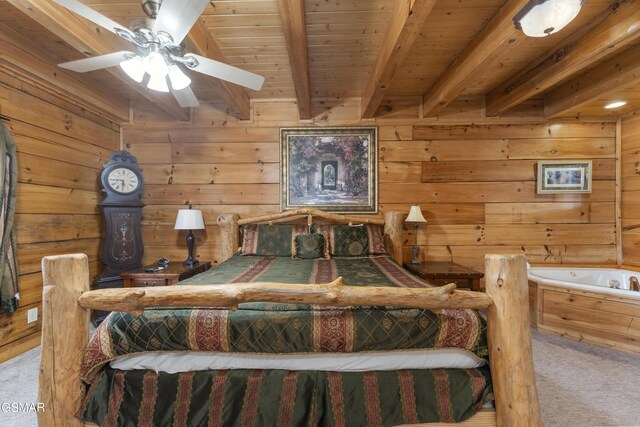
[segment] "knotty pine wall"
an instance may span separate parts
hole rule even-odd
[[[12,120],[5,123],[10,129],[17,146],[19,170],[15,224],[17,236],[18,265],[20,273],[20,308],[13,314],[0,314],[0,363],[40,344],[42,287],[41,260],[43,256],[50,255],[81,252],[88,255],[92,277],[100,271],[98,256],[99,238],[103,227],[97,204],[102,198],[98,185],[98,179],[103,163],[107,161],[110,153],[119,148],[119,127],[71,104],[39,87],[32,86],[18,77],[0,72],[0,113]],[[38,307],[38,322],[27,324],[27,310]]]
[[[621,130],[622,172],[621,176],[622,188],[622,247],[624,264],[640,266],[640,117],[622,120]]]
[[[299,123],[295,103],[289,100],[253,102],[251,121],[239,121],[225,114],[222,106],[204,105],[194,110],[191,123],[178,123],[163,116],[147,104],[134,107],[133,126],[123,126],[123,143],[138,159],[144,169],[145,183],[143,221],[145,260],[150,262],[164,256],[177,260],[187,257],[183,233],[172,230],[177,210],[190,202],[204,211],[207,230],[197,234],[196,253],[200,260],[220,261],[220,242],[215,220],[220,212],[237,212],[242,216],[279,212],[279,126],[350,125],[379,126],[379,209],[408,211],[411,204],[419,203],[429,223],[419,229],[417,238],[423,258],[429,260],[449,260],[483,270],[485,253],[525,253],[531,263],[616,263],[615,189],[616,123],[578,122],[546,124],[538,117],[521,116],[518,112],[504,119],[483,119],[481,102],[473,99],[458,101],[437,119],[418,119],[418,101],[409,100],[383,105],[376,120],[359,121],[358,99],[318,101],[314,103],[315,119]],[[555,195],[536,195],[535,162],[543,159],[592,159],[594,167],[593,193],[589,194]],[[407,259],[415,237],[407,229],[405,253]]]

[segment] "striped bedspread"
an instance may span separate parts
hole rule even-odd
[[[90,385],[84,413],[87,420],[110,426],[110,417],[122,417],[124,413],[135,413],[138,420],[153,399],[152,411],[158,411],[160,403],[172,413],[162,416],[190,420],[183,425],[305,425],[310,421],[312,425],[389,425],[411,421],[458,421],[473,415],[490,389],[489,368],[384,371],[355,373],[264,370],[206,371],[171,374],[148,371],[120,371],[105,367],[109,361],[128,355],[170,351],[255,352],[260,353],[353,352],[408,349],[460,348],[486,360],[488,355],[484,320],[473,310],[443,310],[435,313],[427,310],[369,306],[342,308],[256,302],[242,304],[234,311],[223,309],[154,309],[137,316],[127,313],[112,313],[100,326],[90,340],[82,368],[83,379]],[[431,285],[409,273],[387,256],[302,260],[280,257],[234,256],[219,266],[181,283],[190,285],[261,281],[292,283],[326,283],[342,275],[347,286],[427,287]],[[243,403],[237,410],[252,421],[239,423],[228,407]],[[129,397],[114,407],[119,391],[126,390]],[[365,414],[375,418],[365,424],[354,423]],[[186,407],[175,406],[170,400],[182,401],[188,395]],[[224,413],[214,410],[221,398],[225,403]],[[272,423],[282,417],[292,422]],[[206,411],[193,408],[207,406]]]

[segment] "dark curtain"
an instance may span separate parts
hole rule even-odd
[[[0,120],[0,237],[1,241],[0,250],[0,296],[2,313],[14,312],[18,306],[19,295],[14,222],[18,170],[15,144],[8,130]]]

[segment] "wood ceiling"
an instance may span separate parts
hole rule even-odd
[[[519,0],[213,0],[186,39],[187,50],[208,56],[265,76],[267,80],[259,93],[191,72],[194,91],[201,101],[221,100],[241,118],[249,118],[249,100],[257,98],[297,98],[301,118],[310,118],[312,98],[360,98],[362,118],[372,118],[386,101],[403,97],[422,100],[423,117],[435,116],[454,100],[467,96],[483,96],[487,116],[496,115],[528,103],[543,108],[546,118],[623,116],[640,110],[640,0],[588,0],[575,20],[561,32],[546,38],[529,38],[513,27],[512,18],[528,1]],[[48,65],[129,48],[126,42],[48,0],[0,0],[0,47],[0,66],[14,61],[10,51],[24,50]],[[115,102],[148,99],[177,119],[188,119],[189,113],[177,105],[171,96],[150,91],[130,79],[118,68],[80,75],[57,70],[57,78],[79,80],[98,88]],[[126,26],[144,16],[138,0],[80,0],[99,12]],[[604,103],[619,99],[628,101],[627,106],[614,110],[604,110]]]

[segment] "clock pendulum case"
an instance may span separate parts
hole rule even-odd
[[[142,169],[138,166],[136,158],[126,151],[119,151],[112,154],[104,167],[101,177],[101,186],[106,196],[100,205],[105,222],[105,231],[102,243],[101,258],[106,268],[94,281],[95,287],[99,289],[119,287],[123,287],[123,281],[120,275],[124,272],[141,267],[144,250],[141,234],[141,220],[143,204],[141,198],[143,187]],[[100,323],[108,313],[104,312],[95,312],[94,321]]]

